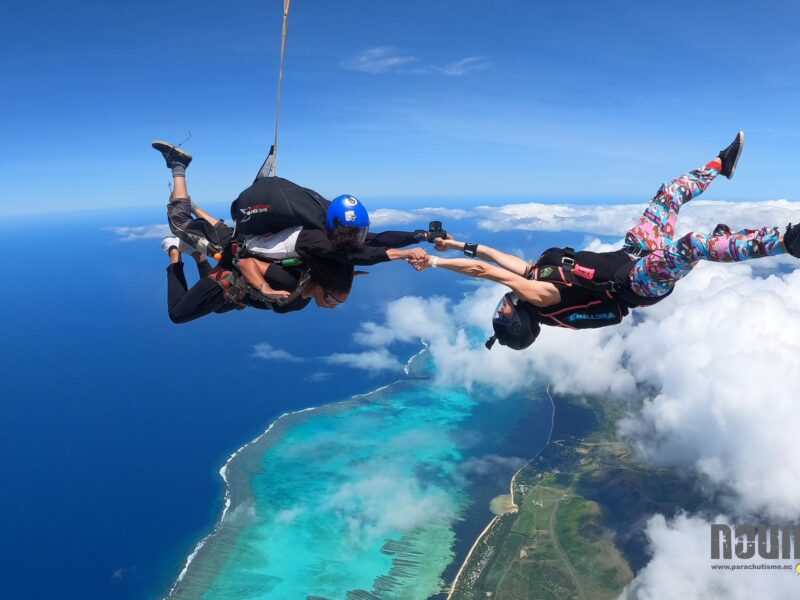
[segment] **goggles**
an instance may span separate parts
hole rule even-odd
[[[522,328],[522,323],[517,308],[518,298],[513,292],[509,292],[502,297],[495,310],[493,318],[493,323],[510,329],[514,333],[520,332]]]
[[[357,246],[362,247],[364,246],[368,232],[369,227],[359,227],[355,238],[355,242]]]

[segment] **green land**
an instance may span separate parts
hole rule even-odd
[[[554,424],[549,444],[542,454],[517,473],[512,482],[513,501],[517,508],[497,517],[477,543],[461,570],[448,600],[475,600],[489,598],[504,600],[576,599],[587,600],[616,598],[633,576],[647,561],[643,525],[653,513],[673,514],[678,508],[695,509],[702,500],[693,482],[679,477],[670,470],[648,467],[636,461],[629,447],[616,440],[616,424],[622,412],[614,405],[595,399],[554,396]]]

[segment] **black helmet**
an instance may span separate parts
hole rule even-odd
[[[519,300],[512,291],[503,296],[496,309],[492,320],[494,334],[486,343],[487,349],[491,349],[496,340],[502,345],[517,350],[521,350],[530,346],[539,335],[540,327],[538,320],[532,318],[528,311],[518,305]],[[509,304],[513,310],[510,316],[504,315],[502,310]]]

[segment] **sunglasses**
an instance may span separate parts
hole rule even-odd
[[[323,299],[327,304],[336,305],[341,305],[345,301],[335,298],[330,292],[326,291],[323,294]]]

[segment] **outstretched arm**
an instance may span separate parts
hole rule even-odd
[[[515,292],[520,299],[527,301],[538,307],[552,306],[560,301],[560,295],[556,287],[551,284],[534,280],[529,280],[509,270],[479,260],[467,259],[449,259],[438,257],[428,257],[428,267],[442,268],[472,277],[491,280],[505,285]]]
[[[394,260],[414,260],[416,265],[419,260],[427,257],[427,253],[421,248],[400,249],[396,247],[380,245],[374,241],[387,234],[393,234],[397,232],[388,232],[372,237],[373,243],[369,243],[357,250],[343,251],[337,249],[328,238],[326,233],[318,230],[305,230],[300,231],[295,248],[301,257],[311,256],[333,260],[339,262],[347,262],[353,265],[367,266]],[[411,239],[407,243],[413,243],[413,233]],[[399,232],[401,237],[407,234]]]
[[[507,270],[519,276],[524,276],[529,268],[529,263],[521,258],[479,243],[476,247],[476,257],[485,260],[493,262]],[[458,241],[449,236],[445,239],[439,239],[436,244],[436,250],[464,250],[466,243]]]
[[[385,231],[378,233],[368,233],[366,238],[365,245],[371,247],[394,248],[399,248],[420,243],[426,241],[424,233],[399,231]]]

